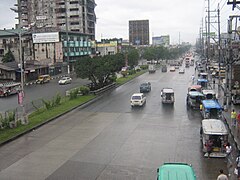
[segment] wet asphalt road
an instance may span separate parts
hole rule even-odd
[[[24,87],[25,96],[24,103],[26,107],[27,107],[31,106],[31,102],[35,100],[45,99],[51,99],[59,93],[60,95],[64,96],[66,91],[73,88],[89,83],[88,79],[84,79],[76,78],[74,77],[72,82],[71,84],[63,85],[59,85],[58,82],[59,79],[52,79],[49,83],[43,84],[35,84],[27,86]],[[21,110],[20,106],[18,104],[18,99],[17,94],[6,97],[0,97],[0,112],[4,112],[8,110],[13,110],[11,109],[19,108],[19,110]]]
[[[165,162],[183,162],[191,164],[196,171],[197,179],[204,180],[216,180],[220,167],[226,171],[226,164],[223,159],[213,158],[209,159],[203,158],[199,133],[200,124],[202,119],[199,112],[195,110],[187,110],[185,102],[186,98],[187,89],[191,82],[191,76],[194,72],[194,67],[187,68],[184,74],[178,74],[178,70],[174,72],[161,73],[160,70],[153,74],[147,73],[104,95],[101,99],[86,107],[77,109],[70,113],[61,117],[54,121],[0,148],[0,179],[46,179],[50,180],[55,179],[72,179],[89,180],[96,179],[100,180],[117,179],[121,180],[125,179],[156,180],[157,168]],[[133,93],[138,92],[140,83],[148,80],[152,85],[152,91],[147,94],[147,102],[145,106],[141,108],[131,108],[130,103],[130,98]],[[175,91],[175,97],[176,101],[174,106],[165,105],[161,104],[160,91],[164,87],[172,87]]]

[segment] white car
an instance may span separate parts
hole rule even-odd
[[[179,74],[184,74],[185,73],[185,69],[180,69],[179,72]]]
[[[175,67],[171,67],[170,70],[170,72],[174,72],[175,71]]]
[[[137,106],[143,106],[146,102],[146,96],[142,93],[134,93],[131,97],[131,98],[130,102],[132,107]]]
[[[62,78],[58,81],[59,86],[60,85],[67,84],[70,84],[72,82],[72,78],[68,77],[64,77]]]

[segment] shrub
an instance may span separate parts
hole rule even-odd
[[[77,88],[75,89],[74,89],[70,91],[70,95],[69,99],[71,100],[76,99],[79,92],[79,89]]]
[[[141,65],[140,68],[144,70],[147,69],[148,69],[148,65]]]
[[[129,75],[137,74],[136,73],[136,71],[134,70],[129,70]]]
[[[115,75],[111,75],[113,76],[109,77],[109,81],[112,82],[116,82],[117,76]]]
[[[56,106],[57,106],[61,104],[61,100],[62,98],[60,94],[59,93],[55,96],[57,97],[54,97],[53,101],[55,102],[53,103],[55,107]]]
[[[32,106],[36,109],[37,112],[39,109],[35,104],[34,101],[31,101]]]
[[[42,101],[46,109],[48,110],[52,108],[52,102],[51,101],[42,99]]]
[[[0,112],[0,128],[3,129],[6,127],[5,120]]]
[[[124,76],[122,77],[126,77],[128,73],[128,71],[121,71],[121,74]]]
[[[86,86],[81,86],[80,89],[80,93],[81,91],[82,95],[86,95],[89,94],[90,90],[90,88]]]

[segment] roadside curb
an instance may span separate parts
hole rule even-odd
[[[78,108],[82,108],[86,107],[91,104],[93,103],[102,97],[102,95],[98,96],[93,99],[82,104],[76,106],[70,109],[65,112],[62,113],[39,124],[15,136],[1,143],[0,142],[0,147],[1,147],[6,144],[12,142],[12,141],[17,139],[22,136],[29,133],[34,130],[39,128],[48,123],[51,122],[60,117]]]

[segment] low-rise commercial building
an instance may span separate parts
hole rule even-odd
[[[80,60],[81,57],[93,54],[92,53],[92,42],[89,35],[76,32],[55,31],[53,30],[45,32],[41,31],[41,32],[34,31],[34,32],[23,31],[25,30],[9,29],[11,30],[0,30],[0,62],[5,66],[0,66],[0,70],[1,74],[7,69],[1,71],[1,67],[7,67],[7,64],[3,63],[4,56],[10,51],[13,54],[15,63],[19,65],[15,70],[18,74],[20,65],[20,43],[19,39],[21,38],[22,54],[24,65],[25,73],[24,73],[26,81],[31,80],[42,74],[49,74],[54,75],[63,72],[63,71],[67,72],[67,64],[71,65],[76,61]],[[4,79],[5,76],[0,76],[0,79]],[[14,79],[12,80],[18,80],[18,78]],[[16,75],[17,78],[19,75]]]

